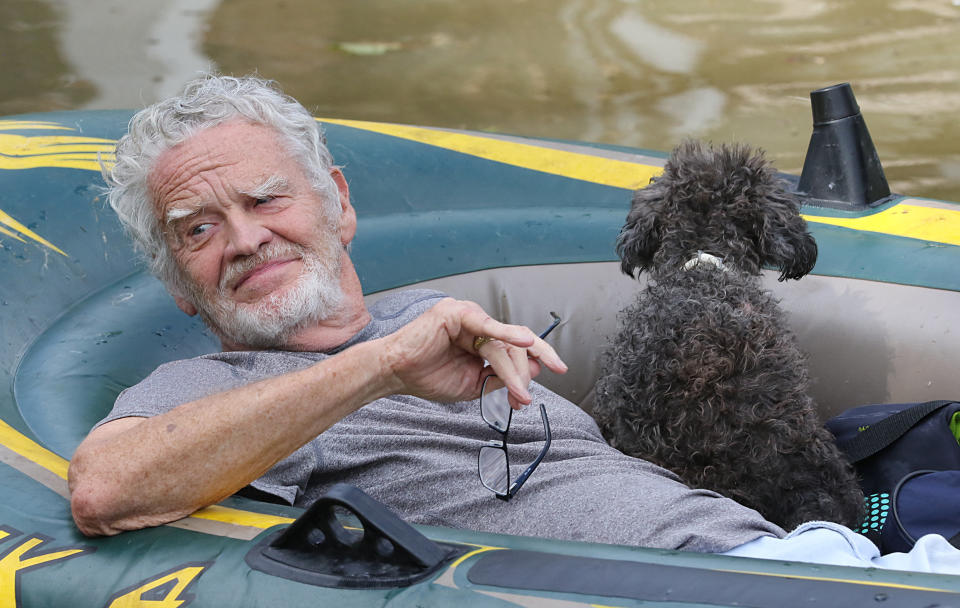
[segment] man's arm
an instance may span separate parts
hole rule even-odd
[[[71,462],[69,478],[73,516],[82,533],[90,535],[110,534],[173,521],[229,496],[267,471],[270,467],[350,413],[376,399],[393,394],[410,394],[439,401],[455,401],[477,397],[484,378],[491,372],[471,346],[476,335],[484,335],[499,339],[484,346],[481,353],[507,385],[516,406],[531,401],[526,386],[539,369],[539,362],[560,373],[566,369],[551,347],[525,328],[499,324],[474,304],[444,300],[396,333],[378,340],[362,343],[310,367],[187,403],[153,418],[121,418],[95,429],[79,446]]]

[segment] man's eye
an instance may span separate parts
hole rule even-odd
[[[263,197],[259,197],[255,199],[255,205],[267,204],[268,203],[272,202],[277,197],[271,196],[265,196]]]
[[[201,235],[207,231],[213,224],[207,223],[203,223],[192,227],[189,231],[189,236],[197,236]]]

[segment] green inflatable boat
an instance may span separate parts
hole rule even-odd
[[[109,410],[116,394],[166,361],[217,350],[219,343],[194,320],[180,313],[161,285],[144,271],[102,197],[98,156],[109,162],[115,140],[124,133],[131,111],[79,111],[0,118],[0,565],[0,608],[52,606],[90,607],[273,606],[907,606],[960,605],[960,578],[483,534],[464,530],[408,525],[350,486],[339,486],[307,511],[234,497],[168,525],[101,539],[79,534],[70,517],[66,472],[72,453],[91,426]],[[478,302],[502,321],[540,326],[544,309],[557,311],[565,321],[551,337],[572,373],[542,378],[543,383],[590,411],[599,353],[615,326],[617,311],[631,301],[641,284],[620,274],[613,246],[633,190],[657,174],[665,155],[641,150],[388,124],[322,119],[334,157],[345,167],[360,222],[352,256],[370,299],[397,288],[428,286]],[[835,145],[812,145],[807,160],[812,170],[794,181],[812,202],[803,210],[821,251],[813,274],[785,285],[771,271],[764,280],[781,298],[811,363],[815,397],[825,417],[864,403],[922,401],[960,396],[960,322],[960,204],[889,194],[854,103],[840,118],[853,120],[848,134],[836,132],[837,117],[816,118],[813,140],[852,137],[855,170],[828,156]],[[810,176],[835,172],[827,189]]]

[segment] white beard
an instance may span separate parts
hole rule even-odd
[[[340,281],[342,253],[336,233],[319,236],[320,247],[312,249],[284,241],[273,242],[254,255],[232,264],[225,272],[219,288],[213,293],[206,293],[187,276],[182,277],[189,298],[197,308],[201,317],[218,336],[235,344],[253,348],[283,347],[295,332],[309,325],[330,317],[339,310],[343,297]],[[272,259],[282,258],[292,253],[300,255],[304,265],[304,271],[293,286],[283,291],[271,294],[258,302],[247,304],[238,303],[228,297],[225,285],[233,278]]]

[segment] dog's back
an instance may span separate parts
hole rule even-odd
[[[692,486],[712,489],[752,507],[785,528],[816,518],[855,525],[863,511],[862,497],[852,471],[817,418],[815,408],[807,392],[809,382],[805,360],[774,298],[759,285],[760,265],[778,265],[782,278],[798,278],[813,268],[817,248],[798,212],[799,202],[783,189],[763,157],[744,147],[714,149],[687,142],[675,151],[661,176],[649,187],[638,191],[617,247],[626,273],[649,269],[651,280],[634,305],[621,312],[620,329],[604,359],[594,414],[607,439],[618,449],[669,468]]]

